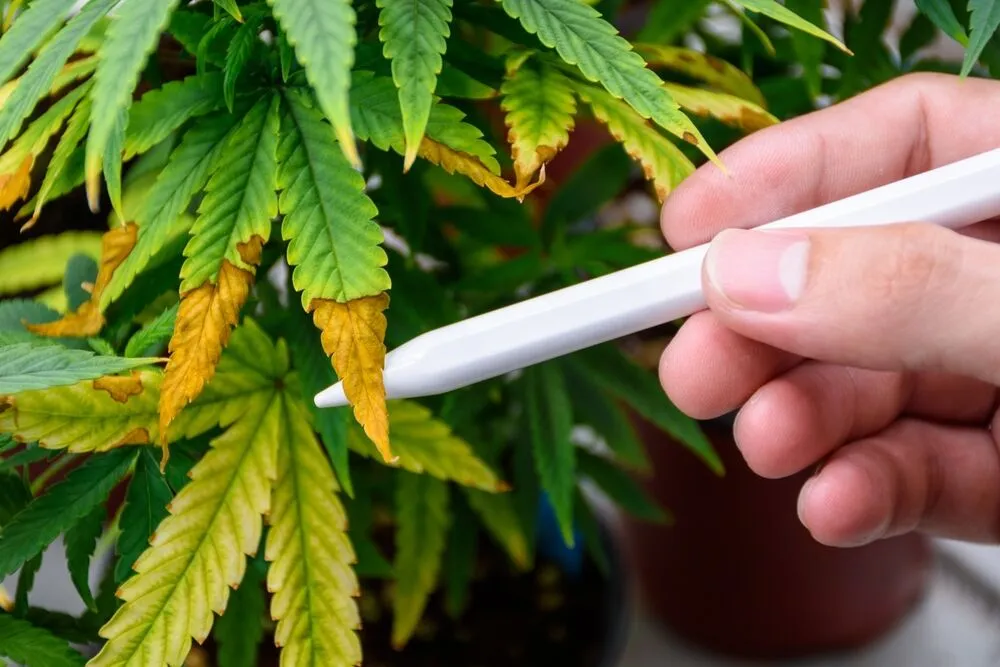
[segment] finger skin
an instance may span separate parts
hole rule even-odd
[[[805,484],[800,495],[798,511],[801,520],[817,541],[830,546],[851,547],[918,530],[949,538],[988,543],[1000,542],[1000,458],[998,444],[987,430],[946,426],[915,420],[904,420],[895,423],[879,435],[855,442],[836,451],[818,473]]]
[[[798,473],[847,443],[880,432],[904,414],[984,427],[995,413],[996,387],[972,379],[942,374],[919,374],[872,371],[816,362],[806,362],[761,387],[738,413],[734,430],[735,440],[750,468],[763,477],[778,478]]]

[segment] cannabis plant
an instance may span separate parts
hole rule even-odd
[[[638,40],[628,41],[614,27],[620,8],[616,0],[374,0],[201,0],[8,0],[0,45],[0,207],[26,231],[85,195],[90,211],[108,217],[104,233],[82,230],[31,236],[0,254],[0,292],[27,296],[0,304],[0,578],[20,571],[17,589],[0,616],[0,653],[27,665],[80,665],[113,665],[182,665],[196,642],[214,637],[221,665],[252,664],[266,632],[281,649],[281,664],[335,666],[361,663],[359,582],[368,577],[394,580],[392,644],[403,648],[413,635],[448,558],[449,607],[461,614],[478,529],[524,571],[535,566],[540,504],[551,509],[565,545],[585,544],[594,562],[606,563],[597,520],[581,490],[589,479],[625,509],[653,521],[666,517],[629,479],[647,463],[631,420],[637,416],[657,425],[721,473],[717,458],[700,430],[668,403],[653,374],[617,346],[602,346],[440,397],[386,403],[381,374],[387,349],[434,327],[655,257],[663,250],[637,243],[634,225],[594,228],[594,212],[626,187],[634,164],[659,202],[703,161],[725,169],[712,147],[779,121],[768,105],[778,102],[783,117],[811,109],[822,94],[848,95],[911,66],[861,38],[879,34],[884,2],[868,2],[847,46],[881,68],[855,67],[846,47],[822,28],[821,1],[789,1],[806,19],[773,0],[735,0],[724,5],[757,39],[729,47],[696,25],[707,1],[658,0]],[[32,607],[27,597],[45,549],[61,537],[73,583],[89,610],[78,619]],[[928,43],[936,25],[970,46],[967,70],[993,53],[994,3],[974,3],[971,39],[945,1],[928,2],[910,46]],[[545,173],[582,123],[604,125],[614,140],[554,188]],[[766,96],[747,73],[762,54],[787,82],[807,82],[801,104],[780,91]],[[352,407],[319,411],[311,396],[341,379]],[[87,572],[111,557],[98,590],[91,590]],[[680,44],[693,33],[726,60]]]

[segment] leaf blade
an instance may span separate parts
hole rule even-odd
[[[71,385],[82,380],[92,379],[155,363],[157,359],[143,358],[127,359],[119,357],[97,356],[85,350],[66,349],[57,346],[45,345],[41,346],[30,343],[19,343],[0,347],[0,394],[14,394],[27,390],[36,390]]]
[[[4,656],[28,667],[83,667],[84,657],[72,649],[67,641],[10,614],[0,612],[0,656]]]

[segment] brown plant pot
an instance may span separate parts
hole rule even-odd
[[[715,652],[760,659],[792,658],[859,647],[886,634],[908,614],[926,590],[932,563],[930,540],[916,534],[853,549],[828,548],[815,541],[797,518],[796,499],[808,472],[782,480],[761,479],[746,466],[733,441],[731,422],[720,420],[704,424],[704,429],[726,466],[726,475],[720,478],[674,440],[646,422],[635,421],[648,448],[655,472],[643,485],[661,503],[672,510],[677,520],[672,526],[656,526],[625,521],[626,555],[636,578],[637,594],[648,612],[675,635]]]

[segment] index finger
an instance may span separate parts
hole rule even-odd
[[[751,228],[1000,146],[1000,126],[988,111],[1000,104],[1000,82],[935,74],[911,74],[900,78],[834,106],[764,129],[738,142],[719,155],[729,171],[729,177],[712,164],[705,165],[683,182],[664,204],[661,214],[662,231],[671,247],[680,250],[707,242],[723,229],[732,227]]]

